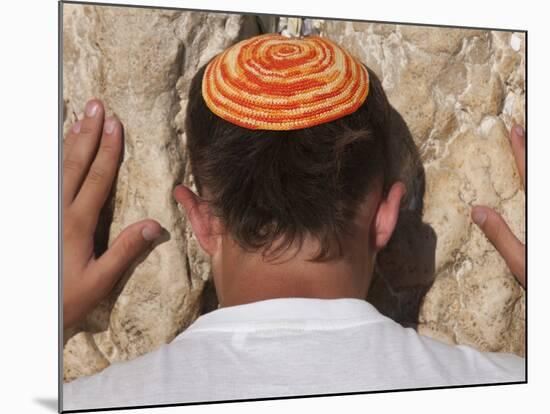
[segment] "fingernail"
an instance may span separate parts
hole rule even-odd
[[[487,215],[485,211],[481,209],[474,208],[472,215],[473,221],[479,226],[481,226],[485,221],[487,217]]]
[[[73,128],[73,132],[78,133],[79,133],[81,128],[82,122],[80,119],[79,121],[78,121],[74,124],[72,130]]]
[[[524,130],[522,126],[518,125],[517,124],[514,128],[515,134],[521,137],[525,136],[524,135]]]
[[[96,114],[99,106],[97,102],[93,101],[89,101],[86,106],[85,113],[87,117],[94,117]]]
[[[104,127],[104,131],[106,134],[110,134],[113,133],[116,125],[115,119],[109,118],[105,121]]]
[[[143,238],[147,241],[152,241],[156,239],[160,236],[160,228],[158,228],[151,226],[147,226],[142,229],[142,234]]]

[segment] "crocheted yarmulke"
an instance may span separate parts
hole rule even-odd
[[[369,81],[367,69],[348,52],[328,39],[317,36],[290,38],[277,34],[264,34],[247,39],[230,47],[209,62],[202,81],[202,94],[208,108],[214,113],[227,121],[248,129],[289,130],[305,128],[334,120],[354,112],[362,105],[368,95]]]

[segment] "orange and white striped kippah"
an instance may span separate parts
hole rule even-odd
[[[248,129],[289,130],[305,128],[334,120],[354,112],[362,105],[368,95],[369,81],[367,69],[347,51],[329,40],[318,36],[309,36],[298,38],[290,38],[277,34],[264,34],[244,40],[230,47],[209,62],[202,81],[202,94],[208,108],[217,115],[227,121]]]

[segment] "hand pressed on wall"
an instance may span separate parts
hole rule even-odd
[[[98,258],[94,257],[94,235],[100,211],[107,199],[119,165],[123,143],[122,126],[115,117],[106,117],[102,103],[97,100],[90,100],[86,105],[84,118],[73,125],[64,140],[63,159],[63,310],[64,329],[80,320],[109,293],[118,279],[137,257],[148,248],[151,242],[161,234],[161,227],[156,221],[148,219],[130,225],[118,236],[110,248]]]
[[[481,229],[503,258],[512,273],[521,285],[525,288],[525,284],[526,252],[525,247],[512,232],[509,227],[500,214],[488,207],[484,206],[475,206],[472,210],[472,219]],[[525,186],[526,143],[524,130],[521,126],[517,125],[512,128],[510,135],[510,141],[512,150],[523,186]]]

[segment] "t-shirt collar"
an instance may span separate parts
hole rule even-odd
[[[365,300],[353,298],[325,299],[315,298],[292,297],[271,299],[217,309],[201,316],[183,332],[180,336],[187,332],[208,331],[235,331],[282,328],[317,329],[340,327],[363,323],[389,321],[390,319],[380,314],[376,308]]]

